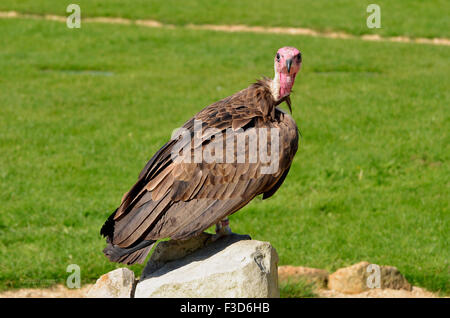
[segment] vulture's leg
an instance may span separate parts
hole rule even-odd
[[[229,220],[227,216],[226,218],[225,218],[217,223],[216,226],[215,230],[217,238],[228,235],[231,235],[232,233],[231,229],[229,225]]]
[[[211,240],[214,242],[215,241],[223,237],[232,235],[238,237],[242,239],[250,239],[252,238],[248,235],[243,235],[237,234],[232,232],[230,227],[229,225],[229,221],[228,216],[217,223],[216,226],[215,230],[216,234],[212,236]]]

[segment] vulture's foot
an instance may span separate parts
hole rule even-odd
[[[226,218],[218,222],[215,229],[216,234],[215,234],[210,238],[211,242],[214,242],[223,237],[229,236],[232,235],[239,237],[243,236],[242,237],[242,239],[251,239],[249,235],[243,235],[235,233],[232,232],[230,227],[229,224],[229,220],[230,219]]]
[[[215,231],[216,233],[217,234],[213,235],[212,240],[213,242],[220,238],[224,236],[231,235],[232,233],[231,229],[229,225],[229,220],[230,219],[226,218],[218,222],[216,225]]]

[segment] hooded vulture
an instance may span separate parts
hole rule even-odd
[[[156,240],[170,237],[175,240],[184,240],[198,235],[211,226],[216,224],[216,237],[231,234],[227,217],[240,209],[261,193],[264,200],[274,194],[285,180],[298,147],[298,130],[295,122],[291,116],[276,106],[285,101],[291,110],[290,96],[291,90],[302,63],[301,53],[295,47],[283,47],[278,50],[274,58],[275,75],[273,79],[264,78],[231,96],[209,105],[184,124],[161,149],[156,152],[143,169],[133,187],[123,196],[121,204],[107,219],[100,232],[106,239],[107,245],[103,252],[110,261],[128,264],[143,263]]]

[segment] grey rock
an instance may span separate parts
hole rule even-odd
[[[160,249],[156,248],[157,253],[146,266],[141,279],[136,286],[135,297],[225,297],[247,297],[252,298],[279,297],[277,265],[278,261],[278,256],[274,248],[267,242],[252,240],[247,236],[233,234],[212,242],[208,234],[189,242],[165,242]]]
[[[159,242],[154,250],[141,275],[141,280],[143,280],[157,270],[169,262],[181,259],[191,254],[200,249],[204,248],[213,243],[213,235],[205,232],[204,232],[197,236],[186,240],[171,240]],[[234,233],[230,236],[223,238],[226,241],[221,241],[221,244],[231,244],[240,240],[251,240],[250,236],[237,234]]]

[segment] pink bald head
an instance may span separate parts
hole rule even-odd
[[[282,98],[290,94],[292,88],[294,84],[295,78],[300,69],[302,60],[301,54],[299,50],[293,47],[283,47],[278,50],[275,56],[275,71],[278,75],[280,84],[279,93],[279,98]]]

